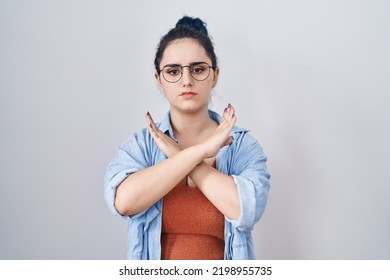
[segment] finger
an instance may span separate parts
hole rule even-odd
[[[222,147],[227,146],[231,144],[233,142],[234,138],[233,136],[229,136],[225,141],[222,146]]]
[[[225,107],[222,117],[221,122],[225,122],[228,118],[229,114],[231,110],[231,105],[230,103],[226,106],[228,107]]]
[[[152,117],[150,113],[148,111],[146,114],[146,118],[149,125],[155,125]]]
[[[226,125],[229,126],[230,126],[235,123],[235,110],[233,106],[229,103],[227,107],[225,108],[222,120],[221,121],[222,126]]]
[[[230,124],[234,124],[236,119],[235,112],[235,108],[232,106],[231,105],[228,111],[228,120]]]
[[[147,120],[148,126],[150,131],[153,130],[153,120],[149,112],[147,112],[145,116],[146,118],[146,122]]]
[[[225,108],[222,115],[221,122],[223,122],[225,120],[227,111],[227,107],[225,107]]]
[[[162,132],[160,130],[155,123],[150,113],[148,111],[147,113],[147,117],[149,125],[156,133]]]
[[[234,125],[236,122],[236,117],[235,113],[233,113],[231,123],[232,121],[232,125]]]
[[[159,133],[158,135],[159,130],[155,124],[153,119],[149,112],[146,113],[146,118],[149,125],[149,130],[153,138],[155,139],[159,138]]]
[[[229,103],[228,106],[227,115],[230,120],[233,115],[234,115],[235,111],[234,107]]]

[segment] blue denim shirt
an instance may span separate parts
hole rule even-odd
[[[225,241],[224,259],[244,260],[249,259],[255,259],[252,230],[261,217],[265,209],[270,188],[269,181],[270,176],[266,167],[266,158],[260,145],[245,129],[234,127],[230,134],[234,139],[230,145],[222,148],[216,156],[216,167],[219,171],[232,176],[237,187],[240,201],[240,217],[236,220],[231,220],[225,217],[225,227],[224,231]],[[148,129],[143,129],[119,146],[115,156],[106,169],[104,191],[105,199],[111,211],[116,215],[120,216],[114,205],[116,189],[125,178],[133,173],[153,165],[166,159],[166,155],[156,146]],[[127,259],[149,259],[158,260],[161,256],[161,247],[160,243],[162,223],[162,210],[163,198],[151,207],[133,216],[124,216],[128,221],[128,236]],[[173,138],[169,112],[158,126],[162,131]],[[210,110],[209,113],[210,117],[219,123],[221,118],[218,114]]]

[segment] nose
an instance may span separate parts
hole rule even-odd
[[[187,66],[182,68],[182,81],[183,87],[189,87],[193,85],[193,78],[190,73],[190,67]]]

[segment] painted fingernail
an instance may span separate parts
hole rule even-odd
[[[227,109],[226,107],[224,110],[224,113],[226,113]]]
[[[229,102],[228,107],[229,108],[233,107],[232,106]]]

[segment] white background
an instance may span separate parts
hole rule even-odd
[[[257,257],[261,259],[390,259],[389,185],[388,180],[390,129],[389,95],[390,91],[390,4],[386,1],[307,1],[248,1],[127,1],[123,0],[107,1],[47,1],[0,0],[0,259],[124,259],[126,255],[126,222],[111,215],[103,199],[103,179],[105,167],[114,155],[115,148],[134,132],[145,126],[144,113],[149,110],[156,120],[160,120],[169,107],[154,81],[153,59],[158,41],[184,15],[199,17],[206,21],[215,46],[221,70],[219,84],[214,92],[211,108],[220,112],[229,101],[236,107],[239,126],[249,128],[262,145],[269,159],[268,167],[272,177],[269,203],[265,213],[254,232]]]

